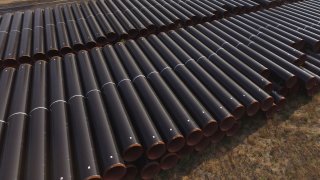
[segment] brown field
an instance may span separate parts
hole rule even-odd
[[[197,154],[193,154],[180,161],[177,167],[171,170],[160,173],[157,179],[181,179],[185,180],[204,179],[320,179],[320,93],[312,98],[301,95],[290,97],[285,107],[277,114],[273,118],[268,120],[261,114],[252,118],[246,118],[242,120],[242,127],[238,133],[233,137],[226,138],[220,143],[216,145],[212,145],[203,152]]]

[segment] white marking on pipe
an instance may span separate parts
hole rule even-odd
[[[28,115],[24,112],[18,112],[14,113],[7,117],[9,118],[6,119],[9,119],[14,116],[17,115],[23,115],[27,116]]]
[[[152,136],[153,140],[155,137],[156,136]]]
[[[89,93],[96,91],[96,92],[100,92],[101,91],[97,89],[93,89],[89,91],[86,93],[86,95],[87,97]]]
[[[188,60],[184,63],[186,66],[189,61],[193,61],[195,59],[190,59]]]
[[[143,75],[137,75],[137,76],[133,78],[132,82],[134,82],[137,78],[141,77],[145,77],[144,78],[146,77]]]
[[[178,66],[182,66],[185,65],[180,63],[178,64],[174,67],[174,72]]]
[[[28,113],[30,114],[34,111],[38,109],[40,109],[49,110],[45,107],[37,107],[33,109]]]
[[[170,67],[166,67],[160,71],[160,75],[164,70],[168,69],[172,69]]]
[[[101,88],[102,90],[106,85],[111,84],[115,85],[115,83],[113,82],[108,82],[104,84],[103,84]]]
[[[150,75],[156,73],[158,73],[158,71],[154,71],[150,72],[147,76],[148,79]]]
[[[68,100],[68,102],[72,99],[76,97],[85,97],[82,95],[75,95],[71,96]]]
[[[88,169],[91,169],[90,165],[89,164]]]
[[[113,157],[114,156],[110,156],[111,160]]]
[[[129,79],[124,79],[120,80],[117,84],[117,88],[120,84],[121,83],[125,81],[132,81]]]
[[[58,100],[54,101],[53,103],[51,103],[49,107],[50,107],[54,104],[59,102],[68,103],[64,100]]]
[[[131,135],[129,138],[130,139],[132,139]]]

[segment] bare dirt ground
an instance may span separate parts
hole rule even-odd
[[[181,179],[185,180],[204,179],[320,179],[320,93],[312,98],[304,96],[294,96],[290,97],[285,107],[271,119],[267,120],[262,114],[251,118],[246,118],[242,120],[242,126],[239,132],[233,137],[226,138],[220,143],[216,145],[212,145],[203,152],[196,154],[192,154],[180,161],[177,167],[169,171],[162,172],[156,179]]]

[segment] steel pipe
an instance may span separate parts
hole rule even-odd
[[[103,49],[107,64],[110,66],[110,70],[114,77],[116,82],[117,88],[123,98],[124,103],[128,111],[131,116],[131,121],[137,131],[142,143],[146,150],[146,156],[152,160],[157,159],[162,156],[165,152],[165,144],[151,119],[150,115],[148,114],[135,89],[134,88],[132,83],[123,66],[120,64],[121,62],[115,50],[111,45],[106,45]]]
[[[86,48],[92,48],[96,46],[97,46],[96,40],[95,40],[93,35],[83,14],[78,3],[73,3],[72,5],[71,3],[71,7],[73,14],[74,12],[75,19],[79,29],[81,36],[82,39],[84,43]]]
[[[32,49],[33,59],[36,60],[45,60],[46,58],[45,42],[44,29],[43,13],[43,9],[37,8],[34,12],[33,34],[33,39],[32,43],[33,45]],[[48,37],[48,39],[47,42],[49,39]]]
[[[6,49],[7,45],[6,47],[8,36],[9,30],[11,22],[13,15],[12,13],[7,13],[2,16],[0,27],[0,55],[1,67],[3,64],[3,59],[4,53]]]
[[[69,53],[64,56],[64,69],[66,80],[66,88],[68,100],[67,101],[69,109],[70,117],[69,121],[69,125],[71,129],[71,137],[73,141],[72,144],[74,158],[74,162],[76,169],[75,173],[77,178],[82,179],[96,179],[100,178],[96,157],[95,150],[93,143],[92,136],[89,126],[88,116],[81,87],[78,71],[76,67],[76,59],[74,54]]]
[[[190,145],[195,144],[202,138],[202,132],[191,116],[183,106],[180,102],[178,98],[174,94],[171,89],[170,89],[151,63],[148,58],[144,53],[138,46],[136,42],[130,39],[126,44],[128,48],[134,57],[134,61],[137,63],[148,79],[151,85],[166,108],[167,111],[169,112],[173,119],[175,124],[177,125],[179,129],[186,139],[186,143]],[[186,123],[186,120],[189,120],[189,123]]]
[[[49,129],[50,135],[50,143],[49,147],[51,148],[50,155],[50,160],[51,174],[52,178],[57,179],[71,179],[75,178],[73,174],[70,143],[69,135],[68,120],[67,104],[65,96],[64,78],[65,76],[63,72],[62,65],[62,58],[55,56],[50,59],[49,70],[49,85],[50,121]]]
[[[166,170],[174,168],[178,162],[179,159],[177,154],[175,153],[168,153],[166,154],[160,159],[159,164],[160,162],[160,167],[162,170]]]
[[[139,168],[140,174],[141,179],[152,179],[157,176],[160,172],[161,171],[160,164],[156,161],[151,161],[145,158],[140,158],[136,163]]]
[[[12,93],[12,97],[8,115],[6,120],[10,125],[6,128],[6,132],[4,142],[2,149],[2,157],[0,163],[0,179],[18,179],[22,178],[21,173],[24,155],[24,149],[25,137],[27,120],[27,116],[29,98],[28,93],[29,95],[31,76],[31,65],[27,64],[21,64],[18,69],[18,70],[14,86],[15,87]]]
[[[53,10],[54,10],[54,14],[55,18],[57,33],[58,37],[59,53],[63,55],[72,52],[72,49],[68,36],[67,28],[63,16],[61,9],[61,7],[57,6],[55,6]]]
[[[26,161],[25,178],[28,180],[40,180],[47,179],[49,173],[48,158],[48,138],[49,112],[47,104],[47,62],[41,60],[36,62],[33,66],[33,71],[31,91],[31,99],[28,124],[26,146]]]
[[[33,16],[33,12],[32,10],[28,10],[24,12],[22,28],[21,29],[21,39],[20,43],[19,48],[18,58],[17,58],[19,62],[24,63],[31,63],[31,59],[32,33]]]
[[[17,66],[18,64],[17,58],[19,45],[21,30],[23,14],[23,12],[15,12],[13,16],[12,21],[10,28],[10,30],[8,33],[8,39],[5,52],[3,58],[3,64],[7,66]]]
[[[91,118],[92,131],[91,131],[95,140],[95,144],[97,155],[98,161],[100,165],[101,172],[103,172],[104,179],[121,179],[126,173],[126,168],[120,155],[112,128],[110,123],[110,120],[107,114],[107,110],[104,105],[104,104],[94,73],[93,69],[90,63],[90,59],[89,55],[87,51],[81,51],[77,53],[77,62],[80,76],[82,81],[84,94],[85,94],[87,107],[90,120]]]
[[[58,47],[56,31],[56,27],[52,10],[51,8],[45,8],[44,11],[45,26],[46,42],[46,52],[47,56],[51,57],[60,55],[59,54],[59,50]]]
[[[0,155],[2,151],[4,137],[7,126],[8,125],[5,118],[6,118],[9,112],[9,105],[10,95],[13,90],[13,86],[15,75],[15,73],[16,69],[14,68],[9,67],[2,70],[0,78],[0,92],[2,99],[1,97],[0,106],[0,151]]]
[[[145,106],[147,111],[148,111],[153,122],[167,146],[167,150],[170,152],[176,152],[180,150],[185,144],[185,140],[171,118],[167,111],[165,110],[156,94],[151,87],[148,82],[146,78],[135,63],[133,58],[128,50],[123,43],[117,43],[115,46],[115,50],[117,51],[119,58],[122,64],[129,76],[136,89],[139,94],[141,99]]]
[[[123,101],[118,93],[117,89],[110,71],[110,67],[106,63],[101,48],[93,48],[90,52],[92,64],[99,83],[99,86],[103,95],[106,108],[108,112],[118,145],[120,151],[123,159],[128,162],[134,161],[138,159],[142,155],[143,151],[142,145],[140,143],[130,121],[130,118],[128,113],[124,106]]]

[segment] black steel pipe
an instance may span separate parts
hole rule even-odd
[[[289,42],[287,43],[291,43],[287,45],[289,45],[300,50],[304,48],[306,43],[304,39],[294,34],[288,32],[288,31],[281,29],[277,26],[277,27],[270,24],[264,21],[264,19],[262,19],[262,20],[255,17],[250,14],[244,14],[240,16],[242,16],[257,24],[262,26],[267,29],[275,33],[271,34],[275,37],[279,37],[280,36],[275,36],[275,34],[278,34],[294,42]],[[280,39],[282,40],[281,37]]]
[[[187,23],[191,25],[193,23],[199,22],[202,19],[195,14],[191,12],[187,9],[178,4],[176,1],[169,1],[169,2],[165,0],[161,0],[160,3],[164,5],[165,4],[169,4],[173,7],[177,9],[178,11],[182,13],[189,18],[190,18],[191,22]]]
[[[241,122],[239,121],[237,121],[231,129],[226,132],[226,136],[233,136],[240,130],[241,126]]]
[[[155,177],[160,173],[161,169],[160,164],[156,161],[151,161],[145,158],[142,158],[138,160],[137,163],[136,163],[139,168],[139,172],[141,179],[145,179],[145,180],[149,179],[153,179]]]
[[[19,48],[18,58],[17,58],[19,62],[24,63],[31,63],[31,58],[32,58],[31,54],[32,42],[32,34],[33,16],[33,12],[32,10],[28,10],[24,12],[23,21],[21,32],[21,38]]]
[[[124,45],[124,44],[119,42],[115,46],[115,48],[121,61],[123,66],[128,74],[137,91],[139,94],[141,99],[145,106],[147,111],[148,111],[153,122],[167,146],[167,150],[170,152],[176,152],[180,150],[184,146],[185,142],[184,138],[168,113],[164,108],[156,94],[149,84],[146,78],[140,70],[136,63],[135,64],[134,59],[128,50]]]
[[[14,81],[15,73],[15,68],[8,67],[3,70],[2,70],[0,78],[0,92],[2,99],[1,97],[0,106],[0,149],[0,153],[1,155],[3,144],[3,139],[5,134],[5,130],[7,126],[6,118],[9,112],[9,107],[10,101],[9,103],[10,98],[10,94],[11,94]]]
[[[126,164],[126,169],[127,167],[126,171],[126,175],[122,178],[124,179],[129,180],[134,180],[136,179],[139,172],[138,173],[138,168],[133,164]]]
[[[153,88],[172,117],[175,123],[178,127],[181,132],[184,136],[187,144],[192,145],[197,143],[202,137],[202,133],[197,124],[196,124],[191,116],[183,106],[171,90],[164,81],[148,59],[148,58],[138,46],[136,42],[130,39],[126,44],[128,48],[131,52],[134,57],[135,62],[136,62],[147,77],[149,81]],[[186,120],[189,120],[188,123],[186,123]]]
[[[216,81],[217,80],[231,93],[242,103],[245,105],[247,113],[250,116],[254,115],[258,110],[259,110],[260,106],[257,100],[256,100],[251,96],[234,81],[220,69],[214,64],[210,62],[210,60],[205,57],[196,49],[187,42],[187,41],[180,37],[176,35],[171,35],[171,36],[179,45],[181,47],[187,52],[188,52],[191,57],[196,60],[198,64],[208,72],[212,77],[216,77]],[[232,96],[228,97],[231,101],[234,99]],[[234,90],[237,89],[237,91]]]
[[[73,153],[75,167],[75,171],[77,179],[100,179],[99,171],[96,158],[95,150],[89,125],[88,116],[87,111],[85,106],[84,97],[82,93],[81,85],[78,71],[76,65],[76,59],[74,54],[69,53],[64,56],[64,69],[66,80],[66,88],[68,100],[67,101],[70,115],[69,124],[71,134]]]
[[[121,24],[128,34],[129,38],[134,38],[138,36],[139,34],[139,30],[135,27],[134,26],[127,18],[120,9],[116,6],[114,2],[110,0],[108,0],[103,2],[106,3],[106,4],[111,10],[114,15]]]
[[[29,115],[29,119],[27,127],[26,148],[26,154],[25,179],[28,180],[41,180],[49,178],[48,153],[48,139],[49,111],[47,108],[47,73],[47,62],[41,60],[36,62],[33,66],[33,71],[31,91],[31,99]]]
[[[153,22],[144,15],[139,9],[135,8],[132,4],[126,5],[121,1],[115,1],[116,4],[121,10],[135,26],[136,27],[140,30],[139,34],[142,36],[147,35],[147,34],[156,32],[157,27],[156,26]]]
[[[74,14],[76,22],[78,26],[81,36],[82,39],[84,43],[86,48],[92,48],[96,46],[97,46],[96,40],[95,40],[93,35],[83,14],[78,3],[73,3],[72,5],[71,3],[71,8]]]
[[[87,51],[81,51],[77,53],[77,63],[83,86],[83,90],[85,94],[86,98],[86,102],[92,129],[92,133],[94,138],[98,161],[100,165],[102,174],[105,179],[121,179],[126,173],[126,168],[120,155],[112,128],[110,122],[110,120],[108,116],[108,112],[104,104],[94,73],[93,69],[91,65],[89,55]]]
[[[108,21],[112,27],[118,35],[120,39],[127,39],[129,37],[128,33],[115,16],[111,11],[107,5],[105,4],[104,0],[98,0],[96,1],[89,1],[89,4],[94,4],[98,6],[100,6],[99,7],[103,13],[104,14],[99,14],[99,16],[105,16],[105,17]],[[98,14],[95,15],[98,16]]]
[[[249,93],[258,100],[261,104],[261,109],[264,110],[268,109],[272,104],[273,100],[272,97],[265,92],[258,86],[241,73],[227,62],[224,60],[213,51],[206,46],[200,41],[194,37],[192,36],[184,36],[185,39],[197,49],[205,55],[211,62],[215,64],[226,73],[230,76],[236,81]],[[180,28],[178,32],[181,36],[182,35],[186,32],[181,29]]]
[[[17,66],[18,64],[18,60],[17,60],[19,44],[20,39],[22,22],[23,16],[23,12],[19,12],[19,11],[14,13],[12,21],[8,35],[8,40],[6,45],[6,49],[3,58],[3,64],[7,66]]]
[[[50,176],[55,179],[74,179],[72,162],[71,155],[71,148],[70,141],[71,141],[69,133],[68,119],[67,106],[65,96],[64,79],[64,75],[62,67],[62,59],[57,56],[50,59],[49,70],[49,84],[50,122],[49,129],[50,135],[50,158],[50,165],[51,171]]]
[[[211,31],[204,26],[200,24],[195,26],[196,29],[219,45],[230,53],[239,58],[243,62],[249,66],[249,67],[257,72],[267,79],[270,74],[270,70],[266,67],[261,64],[251,57],[241,51],[234,46],[230,43],[221,37]]]
[[[73,50],[77,51],[85,49],[85,46],[83,42],[75,20],[74,16],[71,9],[70,5],[63,5],[62,7],[61,5],[62,12],[63,10],[64,17],[68,31],[68,36],[70,37],[70,41]]]
[[[249,39],[244,37],[240,39],[239,36],[240,38],[239,33],[238,33],[231,29],[223,25],[223,24],[219,22],[215,22],[212,24],[223,30],[235,38],[239,38],[239,40],[243,43],[249,45],[247,46],[267,57],[272,61],[276,63],[285,69],[294,74],[300,79],[304,81],[305,85],[309,88],[313,86],[315,83],[315,78],[309,74],[306,73],[300,69],[296,66],[292,64],[280,57],[275,54],[271,51],[266,49],[260,45],[255,43]]]
[[[195,38],[199,39],[199,40],[213,51],[222,58],[230,64],[249,79],[250,80],[267,92],[271,92],[272,88],[272,83],[271,83],[261,75],[255,71],[250,67],[243,63],[241,59],[225,50],[224,48],[220,46],[212,40],[207,37],[193,27],[188,27],[190,28],[186,28],[186,30],[180,29],[178,31],[180,35],[186,37],[194,39]]]
[[[86,21],[87,21],[95,39],[97,43],[102,44],[113,41],[118,38],[113,30],[110,30],[111,28],[109,24],[105,19],[106,18],[101,18],[104,16],[99,16],[97,21],[90,8],[86,2],[81,2],[80,7],[85,17]],[[103,24],[102,28],[101,26],[100,28],[99,24]],[[106,35],[105,35],[103,31],[107,32],[106,33]]]
[[[24,155],[24,144],[26,141],[25,136],[26,128],[28,117],[27,113],[28,109],[30,83],[31,79],[31,70],[32,66],[28,64],[21,64],[18,69],[13,91],[12,93],[12,97],[8,115],[7,120],[6,120],[9,124],[6,129],[6,132],[2,152],[2,157],[0,163],[0,179],[19,179],[23,177],[21,173]]]
[[[104,96],[104,100],[111,122],[112,128],[114,131],[121,154],[124,160],[129,162],[134,161],[140,157],[143,153],[143,149],[138,139],[134,129],[130,121],[129,115],[126,110],[120,96],[118,92],[109,68],[105,61],[101,48],[93,48],[90,53],[92,62],[99,84],[100,89]]]
[[[210,18],[201,12],[194,8],[188,4],[182,1],[178,1],[174,2],[177,3],[179,7],[180,6],[181,6],[192,13],[193,15],[194,13],[196,17],[197,16],[196,18],[193,18],[195,22],[193,23],[205,22],[210,20],[212,18]],[[171,3],[174,3],[170,0],[165,0],[167,1],[171,1]]]
[[[72,52],[72,49],[68,35],[68,33],[64,18],[62,13],[61,8],[60,6],[55,6],[54,9],[54,13],[56,25],[57,33],[58,37],[59,53],[63,55]]]
[[[153,121],[152,123],[151,118],[133,86],[133,85],[126,72],[125,71],[124,67],[120,64],[121,62],[114,49],[111,45],[106,45],[103,50],[107,64],[110,66],[110,70],[114,77],[116,82],[117,88],[121,95],[124,103],[130,115],[132,123],[136,130],[142,143],[146,150],[146,156],[152,160],[157,159],[164,154],[166,149],[165,144],[162,139],[159,133],[155,127]]]
[[[56,31],[56,27],[52,10],[51,8],[45,8],[44,11],[45,26],[46,44],[46,53],[48,57],[58,56],[59,55],[59,51],[58,47]]]
[[[175,54],[181,61],[190,71],[194,73],[195,76],[199,78],[199,79],[207,88],[233,115],[236,119],[240,119],[243,115],[245,111],[245,109],[242,104],[237,101],[228,91],[224,89],[220,83],[219,83],[208,73],[190,56],[172,40],[176,38],[178,36],[177,35],[174,31],[170,31],[169,34],[172,39],[171,40],[168,35],[163,33],[159,34],[160,39],[171,49],[172,49]]]
[[[293,74],[284,69],[277,64],[270,60],[264,56],[258,53],[252,49],[245,45],[240,42],[222,30],[213,25],[209,23],[206,23],[205,26],[207,28],[216,34],[222,37],[228,42],[230,43],[243,52],[250,56],[263,65],[268,68],[269,68],[272,73],[278,75],[280,78],[285,80],[288,87],[292,87],[297,81],[297,77]]]
[[[33,39],[32,43],[33,45],[32,49],[33,59],[36,60],[42,60],[46,59],[45,40],[44,28],[43,9],[39,8],[37,8],[34,12],[33,34]],[[48,36],[47,38],[47,42],[49,40]]]
[[[188,0],[184,1],[184,2],[192,7],[205,15],[207,17],[203,20],[207,21],[211,21],[216,19],[217,18],[216,15],[216,9],[210,8],[209,6],[209,9],[204,8],[203,6],[206,6],[203,4],[200,3],[202,2],[196,2],[189,0]]]
[[[164,71],[163,73],[168,72],[176,72],[194,94],[205,106],[213,116],[214,116],[215,120],[205,120],[201,122],[200,127],[206,127],[210,124],[211,132],[207,135],[207,131],[203,131],[206,136],[209,136],[214,133],[215,129],[212,128],[215,127],[211,124],[217,123],[215,121],[216,119],[219,123],[221,130],[226,130],[231,127],[235,120],[234,116],[217,100],[195,76],[182,64],[181,64],[179,60],[159,38],[154,35],[147,37],[150,42],[164,58],[165,60],[173,69],[169,69],[168,71]]]
[[[0,27],[0,59],[1,63],[0,65],[1,67],[3,63],[3,59],[4,53],[5,52],[7,45],[6,47],[8,36],[9,30],[11,22],[13,15],[12,13],[7,13],[2,16]]]
[[[162,157],[161,158],[159,162],[160,163],[160,167],[162,170],[166,170],[174,168],[178,162],[179,159],[177,154],[175,153],[168,153],[166,154]]]
[[[167,28],[165,24],[148,9],[138,1],[134,1],[134,2],[128,0],[124,0],[126,1],[123,1],[126,6],[129,7],[130,10],[135,10],[139,11],[145,15],[152,23],[156,25],[158,31],[165,31]]]

